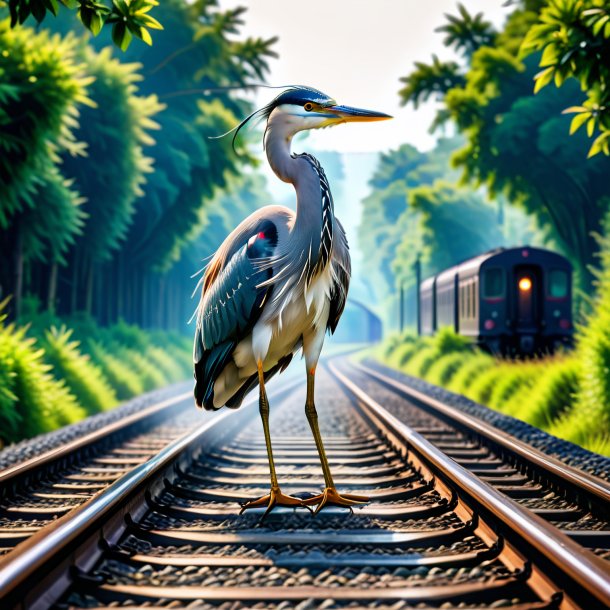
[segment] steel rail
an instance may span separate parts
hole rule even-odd
[[[439,400],[361,364],[351,362],[350,366],[377,380],[383,384],[392,388],[409,400],[422,404],[454,422],[479,435],[537,468],[542,469],[563,484],[567,483],[605,503],[610,503],[610,483],[570,466],[551,456],[547,455],[528,444],[521,441],[509,434],[475,417],[448,405]]]
[[[559,530],[517,503],[499,492],[453,460],[418,433],[396,418],[338,370],[332,362],[328,366],[334,375],[358,401],[376,415],[380,421],[399,436],[413,449],[462,492],[502,523],[508,529],[516,534],[526,546],[537,551],[562,575],[577,583],[586,592],[605,607],[610,603],[610,566],[605,562],[579,545]]]
[[[99,493],[53,523],[39,530],[0,560],[0,600],[2,609],[18,607],[30,589],[46,575],[50,566],[56,566],[90,536],[103,530],[103,525],[139,492],[143,492],[154,479],[172,465],[187,450],[212,430],[219,428],[220,424],[229,418],[236,420],[243,411],[227,411],[215,415],[214,419],[204,423],[191,432],[185,434],[167,445],[153,457],[122,476]],[[274,395],[285,393],[303,382],[297,380],[273,390]],[[34,609],[47,608],[56,600],[44,599],[40,604],[36,601],[25,607]],[[243,406],[253,403],[257,399],[250,399]]]
[[[153,418],[166,410],[170,412],[192,396],[192,392],[186,392],[177,396],[167,399],[113,422],[62,445],[54,448],[0,471],[0,489],[6,491],[10,485],[23,478],[47,468],[85,448],[93,445],[105,439],[114,434],[122,431],[149,418]]]

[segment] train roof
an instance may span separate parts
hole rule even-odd
[[[448,279],[452,278],[457,274],[462,277],[474,274],[485,264],[490,262],[507,263],[512,260],[516,262],[520,260],[540,261],[542,259],[546,259],[567,268],[571,269],[572,267],[569,261],[563,256],[550,250],[528,246],[528,245],[510,248],[498,248],[488,251],[477,256],[463,261],[457,265],[446,269],[435,276],[428,277],[425,281],[436,278],[438,283],[442,283]]]

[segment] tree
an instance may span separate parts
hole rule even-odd
[[[509,18],[503,31],[498,33],[493,46],[482,46],[473,54],[464,70],[465,84],[450,89],[445,95],[443,113],[452,119],[467,139],[467,145],[453,156],[453,163],[464,170],[464,179],[476,185],[485,183],[492,197],[502,193],[512,202],[521,205],[536,218],[540,227],[549,226],[555,240],[576,266],[583,289],[589,290],[592,279],[590,267],[595,262],[596,243],[591,234],[599,229],[610,187],[607,180],[608,160],[603,158],[584,160],[586,143],[582,136],[568,137],[567,117],[561,117],[561,110],[578,100],[578,86],[574,80],[565,83],[561,90],[546,88],[533,95],[531,83],[536,73],[537,57],[533,55],[521,61],[516,55],[525,35],[539,16],[534,12],[518,8]]]
[[[77,307],[76,298],[81,278],[86,282],[84,309],[91,312],[92,288],[94,265],[111,260],[113,256],[122,245],[134,215],[136,198],[143,195],[145,176],[152,171],[153,159],[144,155],[143,146],[151,146],[155,143],[150,134],[152,130],[159,130],[159,125],[151,118],[164,109],[155,95],[138,96],[136,83],[142,79],[137,64],[122,64],[111,56],[111,49],[107,48],[98,53],[84,46],[81,52],[89,74],[95,79],[89,87],[89,95],[96,107],[83,107],[80,113],[80,125],[74,134],[85,146],[82,155],[63,155],[62,172],[75,181],[75,185],[86,200],[83,209],[87,216],[87,221],[70,260],[71,309]]]
[[[0,0],[0,9],[8,4],[11,28],[18,24],[23,24],[32,16],[38,24],[43,22],[49,12],[56,17],[59,13],[60,1],[64,8],[77,11],[77,16],[80,22],[96,37],[105,25],[112,25],[112,38],[115,44],[124,51],[128,48],[134,35],[149,45],[153,44],[149,29],[163,30],[162,25],[148,13],[159,4],[156,0],[92,0],[35,0]]]
[[[49,253],[49,259],[56,263],[61,261],[68,245],[82,226],[82,215],[76,207],[83,201],[70,184],[64,180],[56,166],[58,152],[69,150],[76,154],[81,149],[74,136],[78,104],[91,104],[85,93],[90,80],[84,73],[84,66],[75,58],[75,41],[59,39],[44,32],[37,34],[25,29],[10,30],[8,21],[0,21],[0,167],[0,238],[3,252],[13,253],[13,264],[3,265],[0,280],[3,294],[15,294],[14,307],[18,315],[22,294],[24,265],[28,260],[41,258],[46,248]]]
[[[482,12],[472,16],[462,4],[458,3],[458,10],[459,16],[445,14],[446,24],[437,28],[436,31],[446,34],[443,42],[445,46],[454,48],[463,55],[470,58],[480,47],[493,45],[495,38],[495,31],[490,22],[484,20]]]
[[[528,31],[521,45],[522,55],[526,56],[533,52],[541,52],[539,65],[542,69],[535,77],[535,93],[552,82],[559,88],[569,79],[574,77],[580,84],[582,91],[586,92],[586,99],[582,104],[565,109],[564,113],[575,113],[570,126],[571,134],[586,125],[587,134],[591,138],[597,130],[597,135],[589,151],[589,157],[601,152],[610,156],[610,8],[605,0],[550,0],[548,5],[542,9],[538,20]]]

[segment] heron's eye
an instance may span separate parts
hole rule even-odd
[[[309,112],[310,111],[313,109],[313,104],[309,102],[304,105],[304,109]]]

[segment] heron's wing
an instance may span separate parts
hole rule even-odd
[[[347,298],[351,274],[351,262],[349,253],[349,249],[345,232],[339,220],[335,218],[336,227],[335,232],[335,238],[333,241],[333,254],[331,258],[331,266],[332,282],[330,296],[330,303],[329,316],[327,324],[327,329],[332,333],[334,333],[340,318],[344,310]]]
[[[197,404],[213,409],[213,393],[214,383],[231,358],[234,348],[241,339],[245,338],[260,316],[267,295],[273,287],[260,285],[273,271],[269,268],[261,268],[260,262],[269,257],[276,243],[277,232],[272,222],[266,222],[257,227],[257,231],[246,240],[247,236],[241,238],[241,245],[232,243],[232,252],[214,272],[213,277],[204,285],[198,309],[193,355],[196,381],[195,396]]]
[[[252,255],[250,246],[246,243],[230,259],[224,268],[217,275],[214,281],[204,293],[199,306],[197,317],[197,332],[199,340],[195,346],[195,362],[201,357],[202,351],[210,349],[226,341],[243,338],[247,330],[252,327],[260,315],[263,302],[269,288],[257,286],[267,278],[267,271],[261,271],[258,264],[261,258]]]

